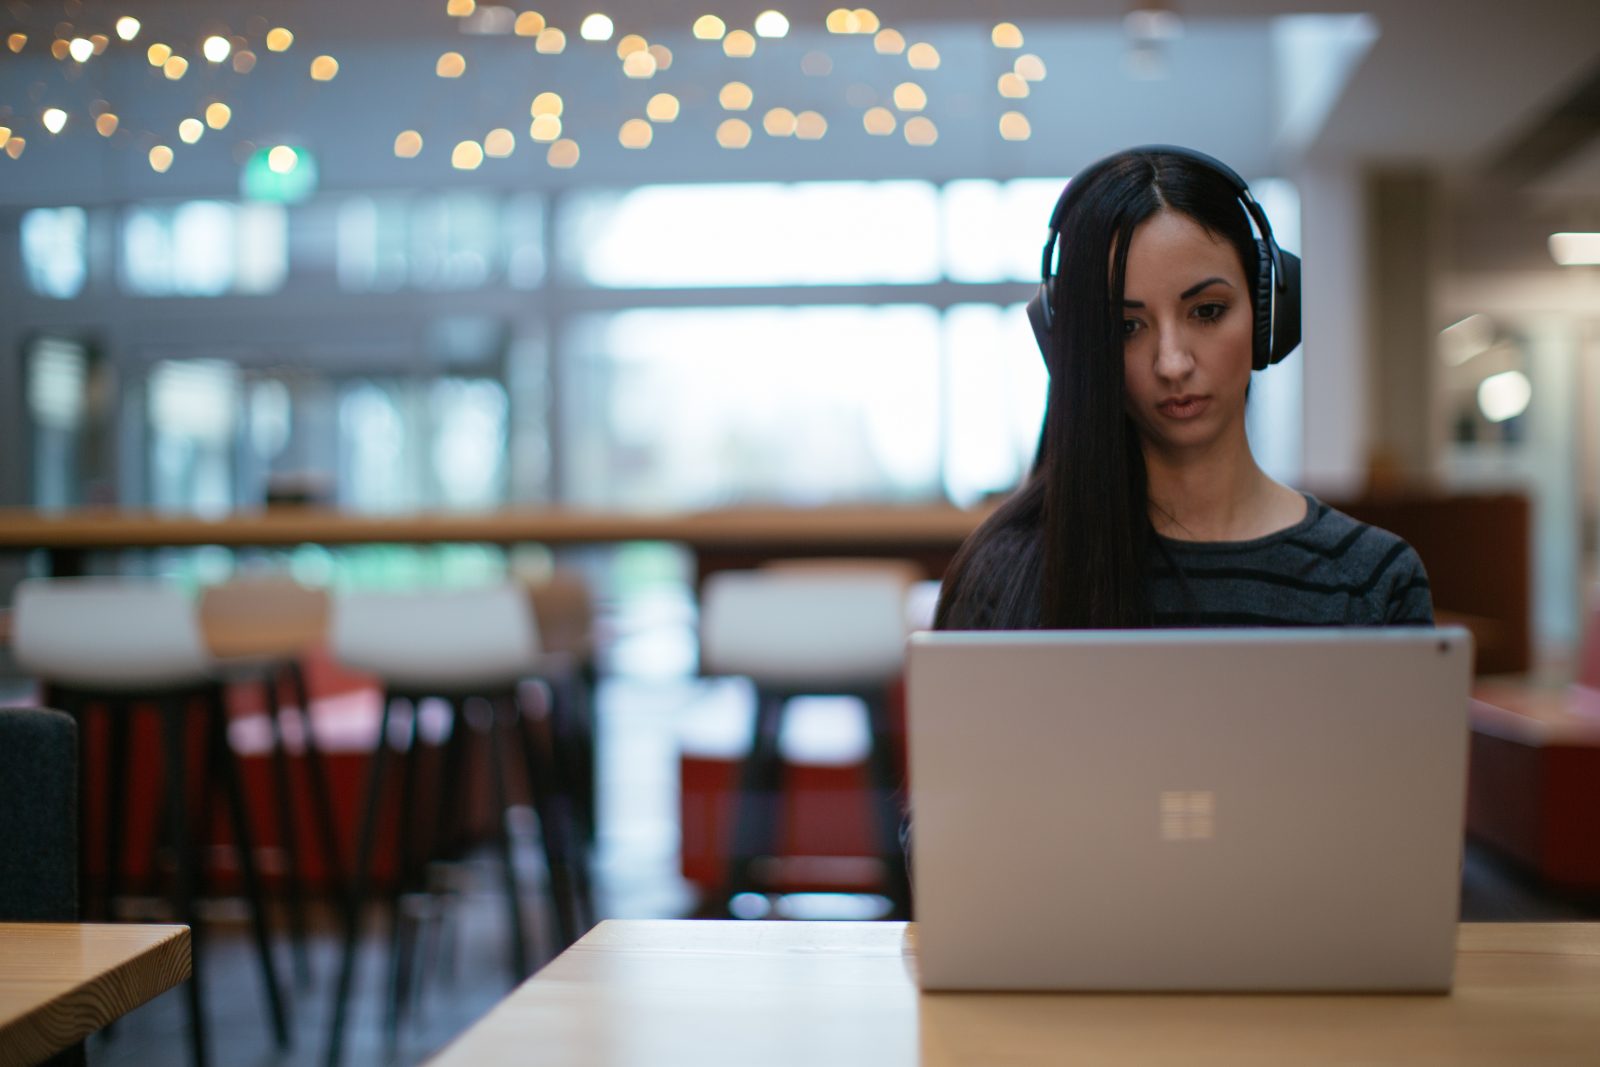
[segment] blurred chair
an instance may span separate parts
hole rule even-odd
[[[0,708],[0,819],[0,922],[76,922],[79,918],[77,874],[78,790],[76,725],[68,714],[44,709]],[[46,1061],[46,1067],[77,1067],[85,1063],[85,1048],[81,1042]]]
[[[909,915],[910,895],[898,835],[901,820],[897,766],[888,718],[888,689],[903,672],[907,595],[916,571],[897,561],[826,561],[786,563],[756,571],[721,571],[708,578],[702,591],[701,622],[702,673],[744,675],[756,685],[757,709],[750,747],[744,762],[724,897],[728,902],[741,893],[763,891],[755,872],[762,858],[775,853],[783,777],[779,741],[785,707],[793,696],[852,695],[866,704],[870,737],[868,772],[876,818],[885,892],[898,915]]]
[[[329,609],[328,595],[323,590],[310,588],[288,578],[250,578],[209,586],[202,591],[199,603],[201,630],[220,675],[229,686],[259,686],[271,741],[271,758],[276,819],[285,856],[284,889],[297,976],[303,986],[310,982],[302,870],[290,766],[285,740],[285,725],[298,742],[309,787],[311,810],[327,879],[336,899],[342,900],[344,877],[324,760],[315,733],[300,655],[325,638]]]
[[[545,578],[528,586],[540,646],[540,676],[550,689],[553,738],[561,767],[569,776],[581,834],[592,845],[597,821],[596,773],[593,708],[598,684],[594,651],[595,611],[591,589],[582,574],[558,568]]]
[[[538,818],[551,883],[558,937],[563,948],[579,936],[580,906],[587,898],[588,880],[582,842],[575,840],[570,796],[553,743],[548,716],[535,717],[519,704],[519,683],[537,674],[541,665],[538,630],[525,586],[510,584],[482,589],[412,593],[347,593],[333,600],[331,639],[333,654],[343,665],[376,675],[382,687],[382,712],[373,754],[346,919],[345,939],[334,1003],[327,1062],[339,1063],[361,924],[361,908],[369,880],[392,733],[404,733],[399,806],[395,823],[398,869],[390,894],[390,994],[386,1030],[392,1043],[409,999],[415,937],[405,927],[399,905],[402,894],[421,890],[426,866],[459,837],[469,794],[464,776],[469,727],[480,727],[488,736],[490,780],[495,808],[494,838],[500,856],[509,927],[512,980],[519,981],[529,973],[527,945],[507,817],[509,802],[507,784],[514,752],[520,752]],[[420,706],[426,697],[443,700],[451,710],[450,733],[444,747],[437,795],[419,812]],[[393,706],[397,699],[409,703],[412,715],[394,731]]]
[[[120,886],[122,838],[126,808],[130,718],[137,704],[152,703],[160,710],[164,754],[164,813],[176,867],[173,903],[179,921],[192,927],[193,976],[187,986],[192,1055],[197,1066],[207,1061],[202,990],[202,931],[196,905],[202,893],[211,798],[219,774],[226,797],[271,1021],[279,1047],[289,1047],[288,1026],[276,976],[237,761],[228,741],[224,699],[201,639],[192,602],[182,590],[160,581],[105,578],[27,579],[15,590],[13,650],[19,666],[45,683],[56,702],[82,723],[90,706],[99,702],[106,708],[110,739],[107,751],[105,803],[106,860],[105,913],[110,919]],[[195,700],[202,702],[204,745],[198,806],[191,806],[187,752],[189,713]]]

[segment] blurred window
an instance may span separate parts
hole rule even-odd
[[[171,206],[135,206],[123,216],[121,278],[124,289],[140,296],[217,296],[232,292],[259,294],[273,292],[282,286],[288,271],[286,214],[282,205],[263,203],[240,205],[219,201],[198,200]]]
[[[937,493],[939,446],[939,316],[932,308],[897,306],[637,310],[582,319],[569,338],[571,363],[563,385],[563,461],[567,501],[579,505],[633,508],[703,507],[753,500],[798,504],[859,500],[925,499]]]
[[[1066,183],[1065,179],[1022,179],[1005,182],[986,180],[963,180],[947,183],[941,191],[940,206],[943,228],[942,269],[951,281],[974,283],[1013,281],[1034,282],[1040,279],[1041,252],[1048,233],[1048,219]]]
[[[952,306],[943,321],[947,365],[943,380],[947,425],[943,443],[943,483],[946,496],[959,506],[969,506],[991,494],[1002,493],[1019,484],[1031,468],[1040,435],[1049,378],[1021,304],[1005,308],[984,303]]]
[[[878,181],[646,186],[623,192],[578,192],[565,201],[560,228],[563,264],[576,279],[607,288],[646,288],[929,283],[939,279],[938,194],[933,184],[923,181]]]
[[[28,283],[35,293],[59,299],[71,299],[83,290],[87,273],[87,215],[82,207],[35,208],[24,213],[21,220],[21,251]]]
[[[411,215],[410,248],[411,281],[416,287],[447,290],[469,289],[485,285],[491,278],[499,247],[500,219],[494,198],[481,192],[454,192],[413,202]]]
[[[221,360],[167,360],[153,366],[148,381],[148,414],[151,437],[151,504],[158,510],[190,512],[209,515],[225,513],[232,506],[234,445],[240,399],[237,367]]]
[[[82,481],[79,463],[79,447],[85,418],[89,373],[89,354],[81,343],[61,338],[45,336],[34,339],[27,347],[25,366],[27,407],[32,428],[33,505],[42,509],[61,509],[81,502]]]

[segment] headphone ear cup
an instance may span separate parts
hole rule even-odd
[[[1273,344],[1273,291],[1272,258],[1269,246],[1265,240],[1257,239],[1257,268],[1253,294],[1254,327],[1252,349],[1252,368],[1257,371],[1263,370],[1272,362]]]
[[[1272,327],[1270,362],[1277,364],[1301,344],[1302,323],[1301,314],[1301,260],[1297,255],[1280,251],[1282,267],[1282,289],[1278,292]]]
[[[1052,316],[1051,308],[1053,300],[1054,279],[1050,278],[1042,282],[1026,306],[1027,315],[1042,356],[1048,371],[1051,366],[1050,352],[1051,348]]]

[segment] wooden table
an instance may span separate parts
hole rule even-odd
[[[1510,1065],[1600,1064],[1600,924],[1465,924],[1460,929],[1456,989],[1450,996],[1142,996],[1019,994],[918,994],[913,933],[900,923],[631,922],[605,921],[510,996],[433,1060],[434,1067],[495,1067],[499,1064],[682,1067],[968,1065],[1169,1064],[1187,1067],[1303,1064]]]
[[[190,935],[187,927],[175,925],[0,923],[0,1067],[35,1063],[82,1040],[85,1036],[187,979],[191,972]]]

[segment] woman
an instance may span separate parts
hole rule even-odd
[[[1432,625],[1431,597],[1420,559],[1400,538],[1355,520],[1268,477],[1254,461],[1246,434],[1245,409],[1251,372],[1287,355],[1298,343],[1298,260],[1278,251],[1267,221],[1238,176],[1219,162],[1185,149],[1154,147],[1128,150],[1094,164],[1070,183],[1053,215],[1040,295],[1030,310],[1051,375],[1043,433],[1028,481],[965,543],[946,578],[934,625],[943,629],[1098,628],[1287,625]]]

